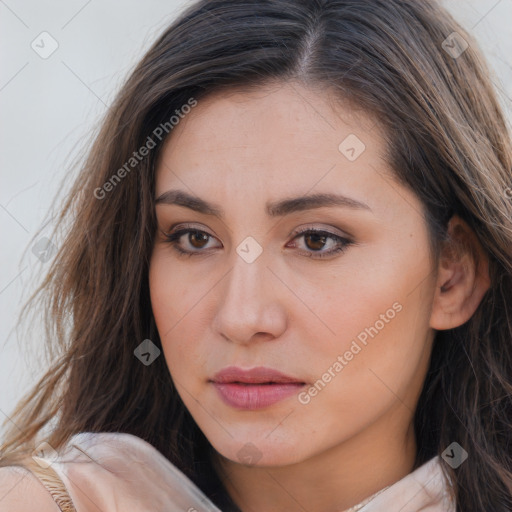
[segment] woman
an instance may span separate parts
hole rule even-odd
[[[436,2],[420,0],[302,1],[207,1],[196,2],[161,36],[138,65],[113,104],[60,216],[61,227],[72,218],[59,254],[39,292],[49,315],[47,337],[63,354],[16,410],[3,447],[0,507],[10,510],[92,510],[353,511],[512,511],[512,161],[511,140],[486,67],[473,39]]]

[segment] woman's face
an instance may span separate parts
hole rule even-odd
[[[429,323],[436,278],[420,202],[414,194],[394,181],[385,156],[385,143],[377,125],[367,116],[328,101],[327,93],[289,83],[248,92],[219,93],[202,100],[173,128],[157,166],[156,189],[158,228],[149,273],[152,307],[168,368],[180,396],[201,430],[220,454],[230,461],[261,465],[283,465],[302,461],[338,446],[353,446],[353,457],[376,456],[386,443],[400,443],[410,435],[412,417],[428,366],[434,332]],[[229,366],[245,370],[263,366],[289,376],[288,382],[268,384],[276,378],[270,373],[257,374],[252,384],[241,383],[243,376],[228,373],[224,383],[214,382],[217,373]],[[170,243],[162,233],[172,234],[184,229],[190,229]],[[336,201],[323,195],[345,196]]]

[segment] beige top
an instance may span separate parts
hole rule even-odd
[[[31,469],[51,494],[62,512],[96,512],[100,511],[121,512],[221,512],[196,486],[161,453],[141,438],[125,433],[81,433],[73,436],[59,455],[52,454],[46,449],[40,457],[35,457]],[[456,512],[455,504],[450,499],[446,482],[443,477],[439,459],[435,457],[422,466],[392,485],[381,490],[346,512]],[[72,503],[59,488],[59,477],[65,485]],[[0,495],[0,511],[4,510]]]

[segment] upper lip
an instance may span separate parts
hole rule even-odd
[[[248,369],[244,369],[234,366],[228,366],[214,375],[212,381],[218,383],[233,383],[237,382],[244,383],[251,383],[255,384],[262,383],[299,383],[304,384],[304,381],[284,374],[274,369],[261,366]]]

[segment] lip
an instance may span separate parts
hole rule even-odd
[[[260,366],[245,370],[239,367],[233,366],[228,366],[214,375],[212,381],[218,383],[240,383],[253,384],[276,383],[298,383],[305,384],[305,382],[268,367]]]
[[[307,383],[268,367],[256,367],[246,370],[233,366],[229,366],[217,373],[210,381],[214,386],[222,399],[226,404],[239,409],[252,410],[268,407],[294,394]]]

